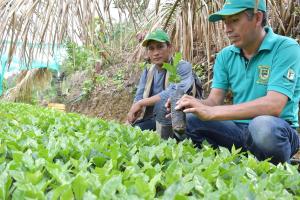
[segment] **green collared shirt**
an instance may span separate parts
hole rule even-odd
[[[268,91],[275,91],[283,94],[288,97],[288,101],[281,114],[280,117],[291,123],[293,127],[298,127],[298,115],[300,92],[300,46],[296,41],[290,38],[273,33],[272,29],[266,26],[265,31],[267,33],[258,51],[258,53],[249,60],[244,57],[241,49],[232,45],[225,48],[218,54],[214,67],[214,74],[212,88],[218,88],[226,91],[231,90],[233,94],[233,103],[238,104],[248,102],[264,96],[266,95]],[[239,122],[248,123],[251,119],[247,120],[235,120]]]

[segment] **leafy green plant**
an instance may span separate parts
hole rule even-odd
[[[177,74],[177,70],[179,63],[180,62],[182,58],[182,54],[178,52],[176,53],[175,53],[174,57],[171,63],[165,63],[163,64],[163,68],[167,70],[169,72],[169,76],[168,79],[170,83],[174,83],[175,85],[175,91],[170,94],[170,102],[171,114],[172,128],[174,132],[178,137],[179,134],[183,134],[186,129],[186,116],[183,110],[177,110],[175,109],[176,105],[176,103],[184,94],[184,90],[177,85],[181,81],[181,77]]]
[[[76,71],[91,70],[95,63],[100,57],[94,52],[98,50],[97,49],[93,47],[89,48],[84,46],[80,46],[75,43],[71,42],[66,42],[66,51],[67,57],[63,64],[62,65],[61,70],[65,72],[67,75],[71,74]]]
[[[95,79],[96,84],[97,84],[101,86],[106,86],[107,85],[108,77],[105,75],[97,75]]]
[[[205,66],[202,64],[195,64],[197,65],[193,65],[193,69],[197,76],[200,77],[202,78],[200,79],[204,79],[205,77],[205,71],[204,70],[206,66]]]
[[[150,68],[151,66],[151,64],[147,61],[139,63],[137,65],[140,69],[144,70],[146,68]],[[133,65],[134,67],[136,66],[134,65]]]
[[[123,125],[94,118],[89,118],[72,113],[65,113],[50,109],[23,104],[17,104],[1,102],[0,107],[0,176],[0,199],[276,199],[300,199],[300,175],[296,166],[285,164],[274,165],[266,161],[259,162],[250,154],[246,155],[233,147],[230,151],[225,148],[214,149],[207,145],[200,149],[194,148],[192,142],[188,140],[178,143],[175,139],[161,140],[158,134],[148,131],[143,132],[138,128]]]
[[[117,85],[117,89],[121,89],[123,87],[125,75],[125,71],[123,69],[119,69],[116,74],[113,75],[113,83]]]
[[[173,61],[170,65],[170,63],[165,63],[163,64],[163,68],[167,70],[169,73],[169,82],[172,83],[179,83],[181,79],[179,75],[177,73],[177,68],[179,63],[182,59],[182,54],[180,52],[176,52],[174,56]]]
[[[92,91],[93,91],[94,87],[93,81],[89,79],[87,81],[86,79],[83,83],[82,93],[84,97],[85,97],[89,96]]]

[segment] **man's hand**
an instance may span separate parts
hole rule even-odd
[[[176,104],[175,110],[179,110],[183,109],[183,112],[188,113],[194,113],[199,118],[204,121],[207,121],[213,119],[213,113],[214,115],[213,108],[213,107],[202,104],[200,100],[188,95],[184,95]]]
[[[170,99],[169,97],[165,104],[166,110],[168,114],[164,117],[169,118],[171,117],[171,112],[170,114],[171,110],[171,106]]]
[[[140,115],[142,111],[143,106],[138,102],[137,102],[133,104],[130,110],[127,115],[127,122],[131,124],[133,124],[137,119]]]

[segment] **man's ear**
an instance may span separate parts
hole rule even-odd
[[[170,55],[172,55],[174,51],[174,48],[172,44],[168,44],[168,47]]]
[[[255,13],[256,24],[257,26],[261,26],[263,19],[263,13],[261,11],[257,11],[256,15]]]

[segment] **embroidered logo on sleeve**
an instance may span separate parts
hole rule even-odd
[[[270,66],[258,66],[259,71],[258,76],[259,76],[257,82],[257,83],[262,84],[267,84],[269,79],[270,73]]]
[[[289,79],[291,81],[295,79],[295,71],[291,68],[289,68],[286,76],[288,80]]]

